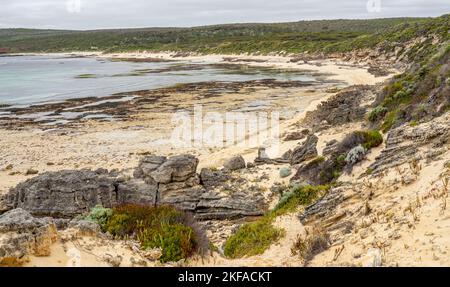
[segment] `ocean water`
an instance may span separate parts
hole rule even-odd
[[[116,61],[111,61],[106,59],[89,57],[85,58],[55,56],[32,56],[0,57],[0,104],[15,105],[25,105],[66,100],[75,98],[108,96],[116,93],[158,88],[170,86],[180,83],[191,83],[207,81],[242,81],[268,79],[306,81],[314,81],[313,76],[303,73],[276,73],[264,71],[252,70],[252,72],[244,72],[238,69],[231,69],[226,67],[206,66],[199,63],[172,62],[152,63],[140,63]],[[176,71],[158,71],[174,66],[178,67]],[[143,71],[156,71],[153,73],[140,73]]]

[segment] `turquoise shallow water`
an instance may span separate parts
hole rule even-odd
[[[76,98],[108,96],[116,93],[158,88],[174,85],[180,83],[191,83],[207,81],[242,81],[264,79],[311,81],[315,80],[312,76],[299,73],[282,73],[276,74],[265,71],[246,73],[236,70],[211,66],[202,66],[198,68],[188,66],[184,69],[155,73],[147,73],[136,75],[136,70],[156,70],[168,68],[175,65],[184,65],[189,63],[177,62],[149,63],[140,63],[111,61],[99,58],[83,58],[52,56],[19,56],[17,57],[0,57],[0,104],[21,105],[58,101]],[[94,76],[86,78],[78,78],[78,76],[88,74]]]

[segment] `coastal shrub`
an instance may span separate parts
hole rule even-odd
[[[91,210],[89,214],[83,218],[82,219],[93,222],[99,224],[102,229],[104,228],[109,219],[112,215],[113,213],[112,209],[106,208],[100,205],[98,205],[91,209]]]
[[[360,145],[358,145],[358,146],[349,151],[347,155],[345,160],[347,164],[352,166],[360,161],[365,157],[366,151],[364,147]]]
[[[371,149],[372,148],[380,146],[383,142],[383,137],[380,132],[376,130],[371,130],[373,131],[367,131],[363,132],[365,140],[364,144],[363,142],[363,147],[367,150]]]
[[[319,179],[319,183],[324,184],[328,184],[334,182],[341,175],[343,170],[347,163],[346,162],[346,153],[343,153],[326,161],[326,162],[319,173],[318,177]]]
[[[362,149],[367,151],[382,144],[383,142],[383,138],[380,132],[375,130],[371,131],[355,131],[345,136],[344,138],[339,144],[335,152],[320,166],[320,170],[317,171],[318,176],[314,183],[323,184],[329,184],[337,180],[345,169],[347,166],[349,172],[353,164],[356,163],[355,153],[358,152],[360,160],[362,157]],[[353,153],[349,155],[349,154],[353,149]],[[358,148],[359,145],[363,148]]]
[[[288,187],[281,197],[279,202],[275,208],[257,221],[245,224],[240,227],[237,232],[228,238],[224,245],[224,254],[230,258],[240,258],[246,256],[252,256],[261,254],[274,243],[284,236],[285,231],[273,226],[273,222],[277,217],[296,210],[299,206],[312,204],[319,196],[323,195],[329,190],[330,186],[313,186],[301,183],[299,184],[294,184]]]
[[[284,234],[284,230],[276,228],[272,225],[272,221],[269,217],[265,217],[255,222],[242,225],[235,234],[228,238],[224,246],[224,254],[230,258],[240,258],[246,256],[252,256],[261,254],[270,247],[270,245],[279,240]]]
[[[377,107],[373,109],[370,113],[368,118],[370,122],[376,122],[382,119],[386,114],[388,110],[386,107],[381,106],[377,106]]]
[[[298,206],[307,205],[312,203],[320,196],[324,194],[329,190],[330,186],[326,185],[310,186],[312,185],[299,185],[291,188],[285,192],[276,206],[272,212],[272,215],[278,216],[295,210]]]
[[[137,234],[137,238],[140,242],[143,249],[161,248],[162,252],[162,256],[160,257],[160,261],[163,262],[177,261],[181,259],[187,258],[195,252],[196,242],[196,237],[192,228],[179,224],[161,224],[161,226],[157,228],[152,227],[148,228],[141,228]]]
[[[141,205],[124,205],[116,207],[112,210],[112,214],[104,226],[104,230],[108,232],[117,238],[126,238],[130,237],[135,238],[139,241],[143,249],[152,248],[161,248],[162,252],[160,262],[178,261],[189,257],[195,252],[198,246],[198,233],[192,225],[188,215],[170,206],[160,206],[156,207]]]
[[[397,117],[397,110],[393,110],[395,111],[390,111],[386,116],[384,121],[381,126],[381,130],[385,133],[389,131],[394,125],[396,121]]]

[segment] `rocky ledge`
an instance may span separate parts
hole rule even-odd
[[[22,209],[15,209],[0,216],[0,266],[4,265],[9,266],[18,266],[25,262],[30,255],[41,256],[50,256],[50,245],[55,242],[57,238],[56,227],[51,218],[36,218],[26,211]]]
[[[261,192],[246,188],[246,180],[235,176],[230,169],[216,170],[203,169],[200,174],[197,173],[198,159],[191,155],[183,155],[168,157],[151,155],[143,158],[135,170],[132,178],[121,175],[116,171],[98,170],[69,170],[54,172],[47,172],[21,183],[11,190],[2,200],[3,211],[20,208],[40,217],[47,216],[55,218],[71,218],[87,212],[98,204],[108,208],[123,204],[127,204],[174,205],[182,210],[192,212],[198,220],[217,219],[229,219],[247,216],[255,216],[262,215],[267,209],[267,204]]]

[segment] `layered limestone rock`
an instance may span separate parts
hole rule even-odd
[[[15,208],[21,208],[37,216],[48,216],[66,218],[73,217],[77,215],[89,211],[93,206],[100,205],[109,207],[120,203],[116,179],[112,174],[101,171],[81,170],[77,171],[71,170],[64,170],[64,171],[44,173],[19,184],[8,193],[6,197],[6,204],[10,209]]]
[[[291,155],[290,160],[291,165],[293,165],[298,164],[310,159],[317,157],[318,153],[317,149],[318,137],[314,135],[309,135],[306,140],[302,145],[300,145],[294,149]]]
[[[310,127],[313,132],[321,131],[330,127],[363,120],[369,106],[365,103],[372,103],[376,96],[375,95],[376,88],[372,86],[366,86],[358,85],[347,88],[333,96],[326,101],[320,104],[316,110],[307,113],[303,122],[303,125]]]
[[[266,208],[264,197],[256,192],[243,188],[242,182],[236,183],[226,170],[220,171],[202,170],[201,175],[197,174],[198,159],[191,155],[181,155],[168,158],[164,157],[151,155],[143,158],[134,172],[134,178],[127,180],[117,174],[104,170],[94,171],[88,170],[51,172],[42,174],[18,185],[9,192],[3,202],[7,209],[21,208],[36,216],[50,216],[56,218],[71,218],[87,212],[97,205],[110,208],[122,204],[173,205],[182,210],[192,212],[200,219],[220,219],[260,215],[264,213]],[[232,192],[224,192],[224,185]]]
[[[389,169],[409,162],[413,160],[419,160],[425,158],[428,160],[434,160],[444,153],[448,150],[447,146],[450,142],[450,131],[448,128],[450,124],[450,115],[446,114],[429,122],[413,127],[406,125],[391,130],[388,135],[386,142],[386,146],[381,153],[375,160],[375,162],[369,167],[372,175],[377,175]],[[431,148],[422,148],[427,145]]]
[[[5,213],[0,216],[0,266],[4,265],[9,266],[18,266],[27,261],[28,257],[32,255],[37,256],[50,256],[50,246],[56,241],[57,237],[56,227],[52,220],[48,218],[36,218],[26,211],[22,209],[15,209]]]

